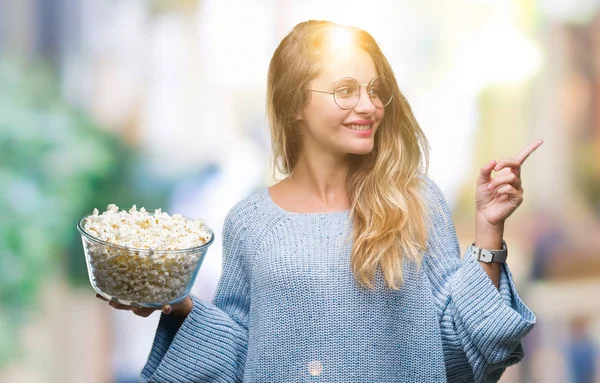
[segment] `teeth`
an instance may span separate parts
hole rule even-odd
[[[367,130],[371,128],[371,125],[347,125],[350,129],[362,131]]]

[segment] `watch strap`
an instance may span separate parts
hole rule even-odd
[[[474,257],[479,261],[487,263],[505,263],[507,258],[507,246],[505,241],[503,239],[502,244],[502,250],[491,250],[478,247],[474,243],[469,247],[469,251],[473,257]]]

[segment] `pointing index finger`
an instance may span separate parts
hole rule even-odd
[[[530,144],[521,151],[516,157],[519,161],[522,165],[526,159],[540,146],[542,145],[544,141],[540,139],[539,139]]]

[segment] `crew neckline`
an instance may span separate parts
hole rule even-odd
[[[268,186],[263,189],[266,199],[270,205],[272,205],[275,209],[284,214],[292,216],[304,216],[308,217],[313,216],[335,216],[348,215],[352,209],[347,209],[338,211],[328,212],[308,212],[304,213],[288,211],[280,206],[272,199],[270,191]]]

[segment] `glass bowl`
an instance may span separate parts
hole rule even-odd
[[[190,292],[207,251],[214,240],[214,233],[209,227],[205,226],[210,235],[209,240],[203,245],[192,248],[176,250],[163,250],[141,249],[127,247],[111,244],[93,236],[84,230],[84,222],[89,215],[82,218],[77,224],[77,228],[81,235],[90,282],[96,292],[110,301],[133,307],[159,308],[167,304],[174,304],[184,299]],[[152,209],[147,209],[148,213],[154,213]]]

